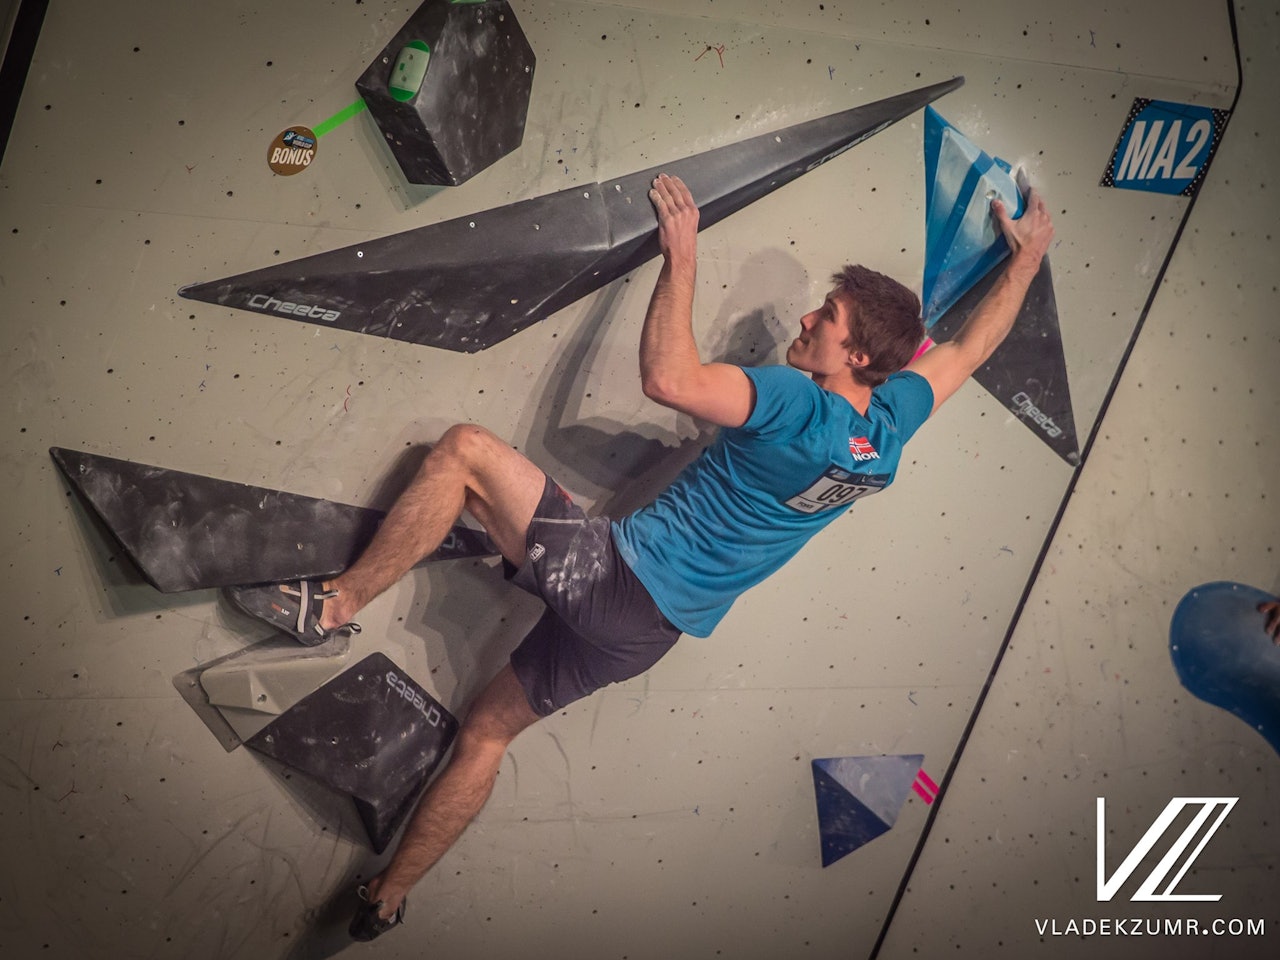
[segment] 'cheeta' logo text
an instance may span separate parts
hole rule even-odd
[[[386,683],[409,705],[414,709],[423,714],[428,723],[433,727],[439,726],[443,719],[440,709],[434,704],[429,704],[424,694],[393,671],[388,671],[385,676]]]
[[[1033,404],[1029,395],[1024,392],[1019,392],[1013,397],[1012,402],[1019,413],[1026,417],[1043,429],[1050,438],[1056,438],[1062,435],[1063,430],[1055,424],[1049,415],[1041,411]]]
[[[269,310],[289,315],[331,322],[339,318],[341,311],[325,308],[320,306],[283,301],[266,295],[256,294],[250,297],[248,303],[249,308],[260,310]]]

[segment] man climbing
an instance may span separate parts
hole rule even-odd
[[[1013,253],[995,285],[954,338],[911,360],[924,337],[918,298],[899,283],[863,267],[845,267],[822,305],[804,316],[782,366],[751,368],[701,361],[692,330],[698,210],[684,183],[663,173],[651,188],[663,263],[640,334],[640,372],[646,397],[722,428],[717,438],[653,503],[618,521],[589,517],[539,468],[491,432],[474,425],[457,425],[443,434],[359,561],[332,581],[233,590],[232,599],[245,610],[310,644],[354,626],[355,614],[437,547],[464,509],[479,521],[502,553],[509,578],[547,603],[545,613],[470,708],[447,765],[425,793],[387,867],[367,885],[368,906],[353,921],[351,935],[368,940],[399,922],[406,893],[454,843],[487,800],[508,745],[523,729],[583,696],[648,670],[684,633],[706,637],[740,594],[778,569],[814,534],[859,497],[880,491],[892,481],[903,446],[924,421],[986,360],[1009,332],[1053,235],[1052,220],[1035,190],[1015,222],[998,201],[991,210]]]

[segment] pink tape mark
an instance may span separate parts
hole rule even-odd
[[[915,781],[911,784],[913,789],[927,805],[931,805],[936,798],[938,791],[938,785],[921,769],[917,774]]]
[[[929,337],[927,335],[925,339],[913,356],[911,362],[913,362],[929,350],[936,343]]]
[[[935,797],[931,794],[927,793],[921,785],[917,782],[913,782],[912,787],[913,789],[927,805],[931,805],[934,801]]]

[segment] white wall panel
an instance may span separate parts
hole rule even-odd
[[[0,952],[17,957],[291,957],[332,955],[342,944],[339,898],[377,865],[346,802],[241,750],[226,753],[180,697],[174,677],[265,637],[209,591],[163,596],[140,582],[65,489],[45,451],[63,446],[347,502],[385,506],[414,451],[459,419],[486,423],[597,510],[623,511],[655,492],[710,436],[701,426],[643,399],[635,356],[653,263],[480,355],[457,354],[180,300],[178,288],[632,171],[963,73],[967,84],[936,106],[984,149],[1026,166],[1056,216],[1053,276],[1080,443],[1101,410],[1189,201],[1097,185],[1135,95],[1227,107],[1235,94],[1235,63],[1225,5],[1028,7],[1004,2],[965,12],[924,4],[520,0],[515,8],[538,59],[524,146],[457,189],[407,185],[366,113],[324,135],[314,167],[291,179],[271,175],[264,160],[270,138],[293,123],[316,124],[355,101],[354,80],[416,5],[413,3],[51,4],[0,174],[0,367],[14,402],[3,452],[7,637],[0,646],[0,840],[11,854],[0,872]],[[1032,917],[1083,907],[1093,885],[1092,797],[1145,813],[1175,791],[1240,793],[1229,839],[1214,841],[1212,883],[1265,914],[1276,868],[1266,837],[1277,760],[1256,735],[1179,687],[1167,661],[1167,619],[1181,593],[1205,579],[1232,578],[1276,588],[1275,186],[1267,180],[1276,116],[1265,100],[1276,51],[1274,11],[1244,7],[1247,99],[1242,103],[1064,519],[1037,567],[1074,471],[974,382],[913,439],[894,489],[860,504],[737,606],[709,640],[686,639],[648,675],[576,705],[519,738],[479,821],[410,899],[409,925],[364,950],[381,956],[746,957],[870,955],[919,843],[929,833],[880,955],[897,957],[977,949],[1072,954],[1081,944],[1033,939]],[[702,234],[696,330],[708,356],[772,362],[841,261],[862,261],[918,287],[924,266],[922,128],[917,114]],[[364,626],[457,713],[536,617],[536,604],[504,585],[492,561],[419,569],[368,609]],[[919,753],[935,781],[961,756],[936,820],[913,793],[892,831],[823,870],[809,763],[815,757]],[[964,734],[1029,582],[1040,573],[972,737]]]

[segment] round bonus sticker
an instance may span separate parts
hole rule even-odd
[[[317,136],[310,128],[299,126],[293,126],[280,133],[270,145],[268,156],[269,167],[274,173],[284,176],[294,175],[306,169],[314,160],[317,144]]]

